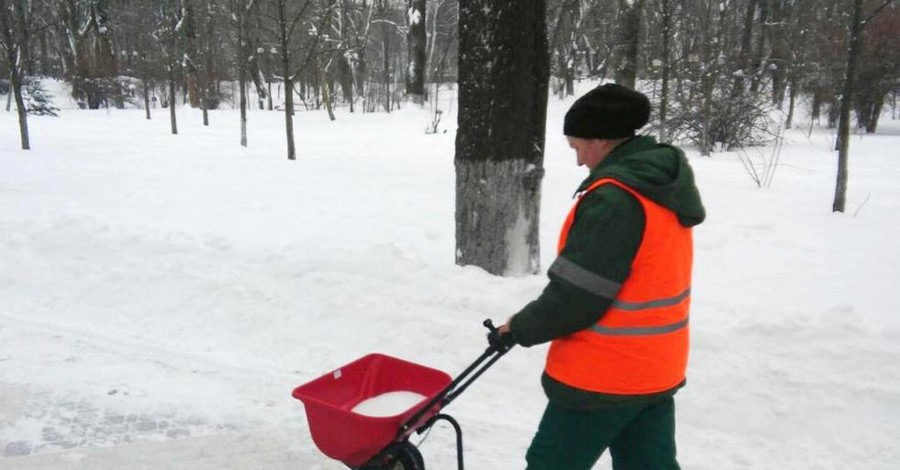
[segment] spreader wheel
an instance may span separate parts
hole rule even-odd
[[[405,441],[392,444],[359,470],[425,470],[424,460],[421,454],[415,446],[408,441]]]

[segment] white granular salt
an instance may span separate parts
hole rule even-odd
[[[398,415],[408,410],[419,403],[427,397],[418,393],[406,391],[395,391],[382,394],[362,401],[353,408],[352,412],[363,415],[373,417],[385,417]]]

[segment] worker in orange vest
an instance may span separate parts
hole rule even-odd
[[[649,121],[650,103],[646,95],[618,85],[605,83],[579,98],[565,115],[564,132],[580,166],[586,166],[591,172],[576,192],[577,197],[560,233],[558,256],[548,271],[549,283],[538,298],[524,307],[498,330],[505,340],[525,346],[551,342],[541,382],[549,401],[526,457],[528,470],[589,470],[608,447],[616,470],[678,469],[675,440],[674,393],[684,385],[689,345],[689,307],[691,299],[692,228],[706,217],[689,163],[680,148],[656,142],[653,137],[634,134]]]

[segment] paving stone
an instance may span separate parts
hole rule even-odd
[[[190,436],[190,431],[186,429],[172,429],[166,432],[166,436],[170,438],[182,438]]]
[[[27,441],[14,441],[7,444],[4,450],[4,456],[10,457],[27,455],[31,453],[32,449],[31,443]]]
[[[156,422],[148,421],[142,421],[135,424],[134,427],[135,430],[141,432],[148,432],[155,431],[158,426]]]

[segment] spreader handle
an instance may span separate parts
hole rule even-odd
[[[488,337],[490,344],[481,355],[448,385],[402,425],[398,431],[398,437],[403,436],[415,427],[419,426],[423,417],[437,406],[438,410],[450,403],[501,357],[512,348],[514,344],[503,339],[498,334],[498,330],[493,324],[491,320],[487,319],[482,324],[490,330]]]
[[[509,333],[503,334],[500,333],[498,328],[494,326],[491,319],[485,319],[483,324],[489,331],[487,337],[489,345],[488,351],[492,350],[505,353],[514,346],[511,335]]]

